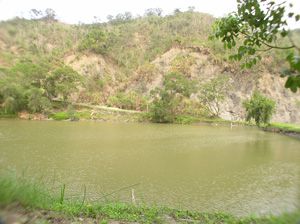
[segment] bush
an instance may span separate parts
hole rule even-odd
[[[275,111],[275,101],[272,100],[266,97],[259,93],[260,92],[255,91],[249,100],[244,100],[243,105],[246,111],[246,121],[251,121],[249,120],[254,119],[257,126],[259,126],[262,124],[269,124],[270,121],[272,116]]]
[[[44,91],[41,89],[35,88],[31,88],[33,89],[28,90],[26,94],[28,103],[27,106],[30,112],[36,113],[37,112],[42,112],[46,111],[51,108],[51,103],[49,99],[48,98],[44,96]]]
[[[99,54],[105,54],[107,51],[107,44],[106,42],[108,38],[107,35],[102,29],[98,28],[92,28],[94,29],[90,30],[81,42],[79,46],[79,50],[89,50]]]
[[[12,83],[8,82],[3,82],[3,85],[0,85],[0,96],[3,109],[6,114],[14,114],[21,110],[25,109],[26,107],[26,100],[24,96],[24,91],[23,87],[17,84]]]
[[[145,98],[141,96],[134,92],[124,93],[120,92],[115,95],[109,97],[107,102],[108,106],[118,107],[118,108],[130,110],[141,110],[141,111],[146,109],[147,102]]]
[[[210,113],[211,117],[219,117],[220,112],[221,108],[221,104],[225,99],[226,94],[230,87],[228,84],[229,83],[229,79],[228,77],[223,75],[219,75],[208,82],[202,85],[201,87],[199,99],[200,101],[209,113]]]
[[[154,122],[161,123],[171,123],[175,121],[176,116],[180,114],[178,108],[180,104],[184,98],[189,98],[190,96],[196,89],[195,83],[179,73],[169,73],[164,77],[163,84],[163,88],[157,88],[151,93],[154,98],[153,103],[150,108],[150,120]]]
[[[56,112],[58,113],[51,114],[50,117],[51,118],[55,120],[61,121],[59,120],[65,120],[70,119],[70,116],[68,112]]]
[[[174,108],[178,105],[178,101],[175,100],[175,98],[171,97],[171,95],[167,93],[162,89],[158,92],[159,96],[160,97],[155,98],[150,108],[150,120],[156,123],[173,123],[176,116],[174,112]]]
[[[176,58],[172,60],[171,65],[172,66],[171,69],[173,72],[176,72],[184,74],[188,76],[190,76],[191,71],[191,67],[195,64],[196,60],[193,56],[187,55],[179,55],[175,57]]]

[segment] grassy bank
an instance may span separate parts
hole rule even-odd
[[[272,123],[265,127],[263,127],[264,132],[265,131],[279,133],[289,136],[299,138],[300,140],[300,125],[285,123]]]
[[[186,211],[160,207],[119,203],[91,203],[86,200],[84,195],[78,200],[67,200],[64,196],[64,186],[58,193],[52,192],[43,185],[33,180],[26,179],[15,175],[1,175],[0,180],[0,208],[5,209],[5,207],[16,204],[18,209],[23,208],[29,213],[42,210],[45,217],[50,212],[54,212],[55,216],[66,221],[81,220],[89,219],[101,223],[108,223],[113,220],[116,221],[144,223],[211,223],[244,224],[287,224],[285,223],[296,224],[300,219],[300,211],[275,217],[276,216],[260,217],[249,217],[239,218],[229,214],[219,213],[205,213],[193,211]],[[53,223],[46,218],[43,223]]]
[[[283,132],[292,132],[299,133],[300,135],[300,125],[284,123],[272,123],[267,127],[273,129],[277,130],[276,129]]]

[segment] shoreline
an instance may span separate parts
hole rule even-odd
[[[209,213],[199,211],[181,210],[163,207],[148,206],[141,204],[114,202],[90,203],[86,200],[84,194],[81,201],[76,201],[65,199],[61,188],[61,195],[54,196],[47,191],[47,187],[25,180],[12,180],[11,189],[9,184],[11,180],[0,175],[0,224],[1,218],[7,220],[14,216],[18,218],[12,222],[3,222],[6,223],[33,223],[37,220],[41,223],[61,223],[65,224],[78,223],[99,223],[103,224],[110,223],[114,224],[145,223],[168,223],[172,224],[181,223],[215,223],[238,224],[265,224],[286,223],[297,224],[300,220],[300,210],[275,216],[275,215],[256,216],[250,214],[244,217],[240,217],[221,212]],[[212,120],[206,119],[192,124],[199,125],[207,124],[216,125],[216,124],[230,126],[232,122],[221,120]],[[283,134],[289,134],[294,133],[290,130],[291,126],[285,126],[285,132],[275,128],[276,123],[273,127],[259,128],[259,130]],[[250,126],[243,122],[234,124],[240,126],[244,125]],[[33,196],[39,199],[36,201],[31,201]],[[5,200],[5,196],[8,192],[8,199]],[[105,122],[102,119],[96,121]],[[300,137],[300,133],[296,134]],[[40,120],[45,121],[50,119]]]
[[[13,172],[0,176],[0,222],[5,223],[61,223],[65,224],[78,223],[125,224],[134,223],[165,223],[169,224],[186,223],[214,223],[219,224],[223,223],[230,224],[265,224],[286,223],[295,224],[300,221],[300,210],[298,209],[289,213],[283,213],[279,215],[263,215],[261,216],[250,214],[246,216],[240,217],[228,213],[220,212],[206,212],[187,210],[182,210],[173,208],[154,206],[150,206],[134,202],[130,203],[105,201],[103,202],[89,202],[86,198],[85,192],[77,200],[65,198],[64,191],[66,185],[61,186],[60,192],[52,192],[47,186],[42,184],[34,179],[28,179],[23,176],[19,176]]]
[[[18,119],[22,120],[45,121],[86,121],[109,122],[132,123],[153,123],[147,117],[147,112],[138,111],[137,113],[130,111],[129,113],[125,110],[109,110],[101,111],[85,110],[63,111],[53,111],[48,114],[43,114],[39,113],[31,114],[25,111],[19,113],[14,115],[0,115],[0,119]],[[199,125],[203,124],[222,125],[227,125],[232,127],[237,126],[256,126],[253,124],[247,123],[243,121],[235,121],[225,120],[218,118],[213,119],[209,118],[199,118],[191,116],[181,116],[181,118],[178,122],[170,123],[168,124],[185,124],[183,125],[192,124]],[[259,129],[267,132],[276,133],[290,137],[300,139],[300,125],[285,123],[272,123],[267,126],[262,127],[258,127]]]

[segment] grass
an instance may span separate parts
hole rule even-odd
[[[18,117],[17,114],[1,114],[0,112],[0,118],[17,118]]]
[[[15,175],[12,174],[8,175],[0,175],[0,205],[5,205],[10,204],[16,202],[20,203],[22,206],[27,207],[46,209],[48,209],[50,204],[52,204],[55,202],[54,197],[50,196],[49,192],[40,184],[33,180],[25,179],[22,177],[18,177]]]
[[[18,115],[15,113],[6,113],[0,106],[0,118],[16,118]]]
[[[67,120],[71,118],[71,115],[67,112],[57,112],[55,113],[54,113],[50,115],[49,114],[49,118],[51,118],[55,120],[61,121],[62,120]]]
[[[300,125],[285,123],[272,123],[267,127],[272,128],[279,129],[280,131],[289,132],[293,132],[300,133]]]
[[[84,110],[79,110],[75,111],[75,110],[71,112],[65,111],[54,112],[48,116],[54,120],[60,121],[65,120],[98,120],[103,121],[122,122],[141,122],[145,121],[145,120],[142,113],[138,114],[134,114],[115,111],[104,111],[98,110],[100,111]]]
[[[170,219],[179,223],[208,223],[247,224],[295,224],[300,221],[300,211],[282,215],[277,217],[273,216],[263,217],[249,217],[239,218],[229,214],[221,213],[207,213],[192,211],[186,211],[161,207],[153,206],[137,205],[126,203],[90,203],[84,200],[85,196],[78,200],[66,200],[64,197],[64,187],[62,187],[60,193],[51,192],[46,186],[33,180],[18,176],[15,174],[6,174],[0,176],[0,207],[16,203],[27,209],[34,210],[39,210],[41,209],[56,212],[63,217],[85,217],[100,220],[104,223],[108,223],[108,220],[114,220],[130,222],[147,223],[167,223],[167,220]]]
[[[181,124],[190,124],[195,123],[199,121],[199,118],[193,116],[187,115],[178,115],[180,116],[176,116],[174,123]]]

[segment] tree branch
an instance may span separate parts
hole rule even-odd
[[[300,51],[300,47],[296,45],[294,41],[291,36],[291,34],[289,31],[290,34],[287,35],[290,41],[297,50]]]
[[[260,39],[258,39],[261,43],[268,47],[272,49],[278,49],[285,50],[294,48],[298,49],[297,46],[294,45],[292,41],[292,43],[293,45],[285,47],[283,47],[271,45],[267,43]],[[252,36],[242,31],[239,32],[249,38],[252,38]]]

